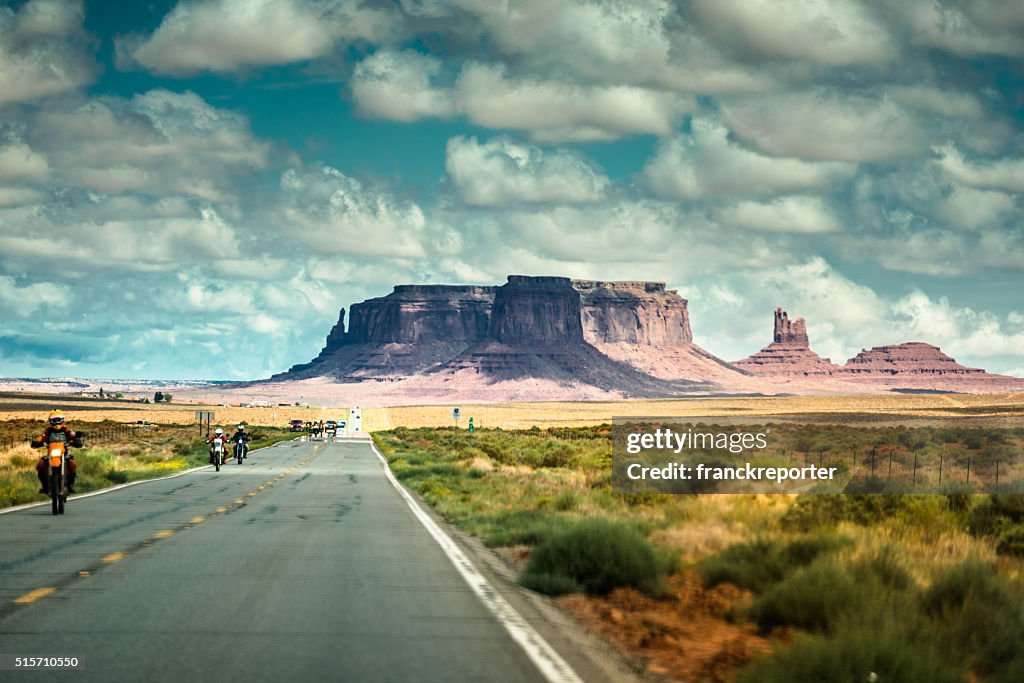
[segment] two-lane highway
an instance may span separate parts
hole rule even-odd
[[[47,505],[0,516],[0,654],[79,656],[85,668],[74,672],[4,672],[3,680],[148,681],[545,681],[537,667],[475,594],[386,477],[386,472],[368,442],[288,442],[252,453],[243,465],[228,464],[219,473],[204,470],[69,502],[66,516],[53,517]]]

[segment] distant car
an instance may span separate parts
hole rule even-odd
[[[291,420],[289,424],[291,432],[300,432],[304,431],[304,424],[303,420],[295,419],[297,420]]]
[[[335,431],[338,425],[337,421],[333,420],[328,420],[325,424],[325,429],[329,431]]]

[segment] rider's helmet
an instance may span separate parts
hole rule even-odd
[[[245,431],[245,426],[243,425],[239,425],[238,428],[239,431]]]
[[[53,410],[49,415],[49,423],[54,426],[60,425],[64,423],[65,419],[63,413],[59,410]]]
[[[215,434],[218,435],[222,435],[223,433],[223,429],[221,428],[216,428],[215,430]]]

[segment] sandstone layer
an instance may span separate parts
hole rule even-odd
[[[859,376],[878,376],[887,377],[903,375],[922,376],[948,376],[983,375],[988,373],[981,369],[963,366],[946,354],[938,347],[922,342],[908,342],[900,344],[875,347],[869,350],[863,350],[856,356],[848,360],[841,370],[845,374]]]
[[[838,368],[829,359],[823,358],[810,349],[805,319],[801,317],[791,321],[786,312],[780,307],[775,309],[774,320],[773,343],[751,356],[735,362],[735,366],[755,374],[764,376],[823,377],[831,376]]]

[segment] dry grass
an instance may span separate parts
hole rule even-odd
[[[903,422],[908,418],[937,418],[967,420],[978,418],[993,418],[1020,421],[1024,416],[1024,394],[984,395],[894,395],[842,396],[637,400],[602,402],[569,402],[461,405],[460,426],[465,426],[472,415],[476,427],[515,429],[556,426],[586,426],[610,422],[613,417],[641,416],[750,419],[770,416],[833,415],[840,421],[845,414],[866,415]],[[454,425],[451,406],[406,406],[400,407],[364,409],[364,429],[373,431],[401,426],[413,428]]]
[[[472,416],[477,427],[500,427],[506,429],[557,426],[585,426],[610,422],[613,417],[652,416],[730,419],[740,421],[769,417],[784,419],[801,415],[834,415],[838,422],[846,415],[876,416],[881,421],[905,422],[909,419],[937,418],[964,422],[977,419],[1021,422],[1024,417],[1024,394],[985,395],[965,394],[935,395],[874,395],[635,400],[599,402],[504,403],[494,404],[460,404],[462,418],[458,424],[464,428]],[[280,406],[257,408],[192,403],[146,404],[72,396],[18,395],[6,394],[0,401],[0,420],[21,419],[41,419],[54,406],[65,410],[71,420],[132,422],[147,420],[155,424],[193,424],[196,410],[214,411],[217,424],[285,425],[289,420],[345,419],[348,407],[308,407]],[[364,431],[374,431],[400,426],[413,427],[453,426],[452,406],[404,406],[362,409]]]

